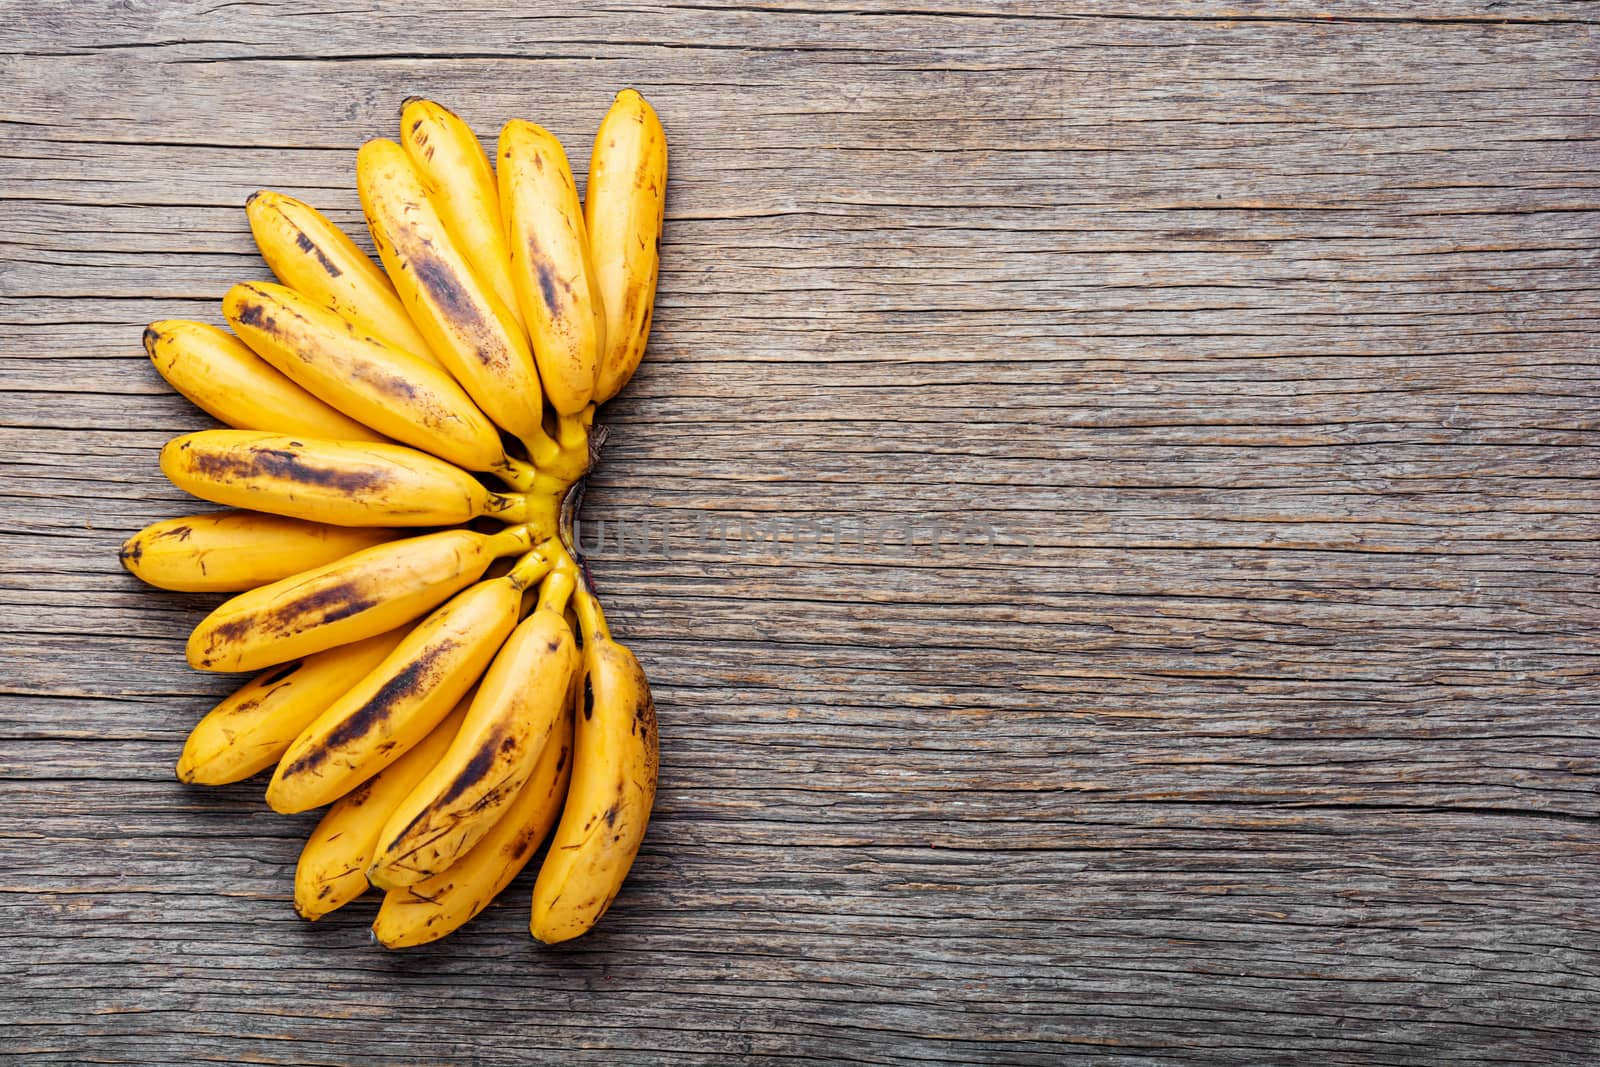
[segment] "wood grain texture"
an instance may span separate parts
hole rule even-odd
[[[622,3],[591,11],[462,0],[424,19],[383,4],[22,2],[1,30],[0,277],[0,616],[9,667],[0,684],[0,933],[12,974],[0,999],[0,1048],[30,1063],[1035,1063],[1578,1064],[1600,1056],[1600,666],[1600,465],[1598,17],[1591,3],[1216,2]],[[612,92],[637,85],[663,115],[674,156],[653,346],[637,379],[603,414],[614,435],[588,498],[587,528],[611,619],[654,679],[664,748],[658,811],[631,881],[598,932],[554,950],[527,939],[528,874],[467,930],[439,946],[388,956],[368,943],[369,900],[312,927],[290,910],[293,862],[313,819],[271,816],[255,782],[213,791],[180,786],[170,772],[188,727],[232,682],[183,667],[183,637],[213,599],[143,589],[115,561],[129,531],[192,506],[156,470],[158,445],[205,420],[155,376],[138,346],[143,323],[168,316],[208,318],[231,281],[264,276],[241,205],[258,186],[304,195],[356,232],[355,147],[393,129],[405,95],[434,94],[488,134],[509,116],[533,117],[564,137],[578,168]]]

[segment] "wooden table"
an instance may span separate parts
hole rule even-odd
[[[460,1],[426,19],[384,5],[12,1],[3,38],[3,597],[3,1049],[33,1063],[800,1063],[1592,1063],[1600,1051],[1598,594],[1599,10],[1584,3],[1222,2],[651,4],[583,8]],[[490,134],[509,116],[534,117],[565,138],[579,167],[612,92],[638,85],[663,114],[674,151],[664,274],[646,367],[602,417],[614,432],[586,510],[596,572],[617,629],[647,663],[659,702],[664,763],[657,813],[630,884],[595,934],[551,950],[527,938],[528,874],[468,930],[437,946],[391,956],[369,943],[370,900],[309,926],[288,905],[296,849],[315,818],[270,815],[258,780],[217,791],[180,786],[170,771],[188,727],[235,680],[188,671],[181,644],[212,599],[142,588],[117,565],[120,539],[191,504],[158,475],[157,447],[205,420],[156,376],[139,347],[144,322],[174,316],[213,320],[230,281],[264,276],[240,207],[258,186],[304,195],[359,232],[352,159],[363,138],[393,134],[402,97],[433,94]]]

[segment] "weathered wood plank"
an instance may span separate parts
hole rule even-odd
[[[1597,473],[1600,283],[1596,15],[1590,3],[1366,0],[1327,4],[868,2],[628,4],[593,12],[463,1],[430,16],[271,4],[28,3],[0,34],[0,327],[0,624],[12,668],[0,682],[0,926],[15,975],[0,1003],[0,1048],[30,1062],[845,1062],[1590,1063],[1600,1051],[1600,869]],[[351,175],[356,146],[390,130],[404,95],[437,94],[490,135],[504,117],[536,117],[566,138],[581,174],[593,125],[623,84],[637,84],[661,109],[675,152],[659,308],[647,364],[604,417],[615,431],[585,511],[609,615],[651,671],[662,721],[663,792],[636,872],[600,931],[552,951],[525,937],[528,879],[450,942],[393,957],[367,943],[370,901],[308,926],[288,906],[295,855],[312,820],[271,816],[255,783],[198,791],[170,779],[184,732],[235,681],[184,669],[181,643],[211,599],[142,589],[115,562],[115,545],[139,525],[198,506],[158,478],[159,444],[205,421],[146,366],[139,328],[159,316],[210,318],[231,281],[263,275],[240,205],[263,185],[309,197],[366,244]]]

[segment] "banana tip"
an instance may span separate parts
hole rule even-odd
[[[404,929],[388,930],[386,934],[380,934],[379,925],[383,921],[381,916],[374,923],[369,932],[372,942],[391,952],[420,945],[436,939],[436,937],[419,936],[416,932]]]
[[[273,788],[274,783],[267,788],[265,799],[270,809],[279,814],[286,815],[298,814],[309,809],[309,807],[287,803],[280,793]]]
[[[536,919],[529,925],[530,933],[534,940],[545,945],[555,945],[572,939],[586,932],[586,929],[569,932],[558,929],[547,929]]]
[[[367,880],[374,887],[386,893],[402,887],[388,876],[388,872],[374,865],[366,873]]]

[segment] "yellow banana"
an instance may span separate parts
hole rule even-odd
[[[532,554],[506,577],[480,583],[463,592],[423,620],[384,661],[307,727],[284,754],[267,790],[267,801],[274,810],[286,813],[304,811],[332,802],[396,760],[423,738],[480,677],[515,626],[525,583],[547,566],[537,554]]]
[[[154,523],[126,540],[120,554],[121,562],[134,576],[161,589],[195,592],[238,592],[275,581],[393,539],[397,533],[389,529],[333,526],[247,511],[227,511],[181,517]]]
[[[446,227],[480,279],[490,287],[520,324],[521,319],[512,282],[496,179],[489,160],[475,133],[459,116],[435,101],[414,97],[404,101],[401,118],[401,143],[415,166]]]
[[[253,679],[213,708],[191,731],[177,765],[177,777],[184,782],[217,785],[243,780],[275,764],[295,737],[328,706],[384,659],[401,640],[404,631],[398,630],[334,648],[274,668]]]
[[[510,466],[496,428],[445,370],[363,334],[336,314],[291,289],[272,283],[239,283],[230,288],[223,301],[223,313],[238,335],[267,361],[309,393],[392,438],[470,470],[493,471]]]
[[[594,140],[586,190],[585,211],[589,243],[598,289],[606,314],[606,339],[594,394],[595,403],[605,403],[623,387],[638,367],[647,343],[658,276],[667,171],[667,146],[664,131],[654,110],[637,91],[628,88],[617,95]]]
[[[528,514],[527,497],[490,492],[467,471],[422,452],[398,445],[324,440],[239,430],[206,430],[168,441],[160,456],[161,469],[175,485],[193,495],[222,505],[347,526],[438,526],[459,524],[484,515],[506,522],[522,522]]]
[[[489,536],[469,530],[449,530],[390,542],[233,597],[213,611],[191,632],[186,651],[189,664],[197,669],[216,671],[250,671],[379,634],[419,617],[477,580],[496,557],[527,551],[532,539],[530,528],[517,526]]]
[[[446,751],[465,714],[468,701],[464,700],[417,745],[398,760],[333,803],[312,832],[300,854],[295,873],[294,906],[300,917],[314,921],[359,897],[370,887],[365,872],[371,861],[382,826],[393,809]]]
[[[559,140],[539,125],[515,119],[503,127],[498,147],[498,175],[513,280],[547,399],[560,415],[574,415],[591,402],[605,339],[606,317],[591,264],[585,221],[568,160]]]
[[[479,841],[514,800],[530,776],[562,713],[578,659],[572,632],[563,614],[573,586],[572,564],[563,557],[545,582],[537,609],[517,627],[489,667],[463,725],[443,757],[393,811],[379,838],[379,847],[367,876],[374,885],[387,889],[413,884],[444,870]]]
[[[440,360],[477,403],[500,427],[529,443],[542,439],[542,398],[537,370],[525,333],[512,312],[474,272],[466,256],[451,237],[418,172],[402,148],[390,140],[367,141],[358,154],[357,177],[363,207],[376,248],[405,306]]]
[[[379,433],[340,413],[294,383],[255,354],[248,346],[224,330],[204,323],[181,320],[164,320],[149,324],[143,335],[144,347],[157,370],[179,393],[224,424],[241,429],[305,434],[333,439],[379,442],[385,440]]]
[[[359,331],[435,364],[437,360],[401,302],[388,278],[345,233],[309,204],[281,193],[264,190],[252,194],[246,202],[250,226],[262,255],[279,280],[354,324]]]
[[[611,638],[598,602],[586,587],[574,595],[582,629],[585,682],[583,704],[576,718],[572,780],[562,817],[535,884],[530,931],[537,940],[554,944],[580,935],[592,927],[610,906],[635,858],[643,838],[655,794],[658,772],[658,741],[655,709],[643,670],[634,654]]]
[[[428,943],[447,935],[480,913],[523,869],[552,828],[560,814],[571,770],[572,713],[570,703],[560,717],[529,779],[508,808],[476,845],[447,869],[420,882],[387,892],[372,927],[375,940],[391,949]]]

